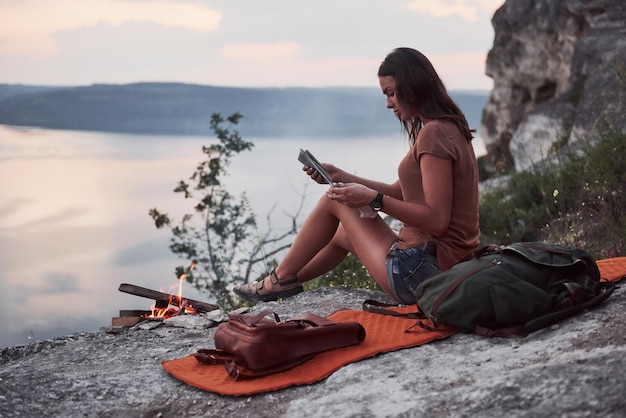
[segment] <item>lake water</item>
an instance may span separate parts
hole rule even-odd
[[[192,206],[172,191],[179,179],[187,179],[202,158],[201,147],[211,142],[210,138],[164,136],[160,137],[88,132],[17,128],[0,125],[0,348],[51,338],[81,331],[92,332],[109,325],[120,309],[149,309],[152,301],[117,291],[119,283],[130,283],[156,290],[167,290],[176,283],[174,267],[188,262],[176,258],[168,249],[170,230],[157,230],[148,214],[149,209],[155,207],[174,216],[188,212]],[[296,157],[300,148],[308,148],[322,161],[330,162],[363,176],[391,182],[396,179],[396,166],[409,147],[399,131],[384,138],[296,138],[279,140],[244,138],[255,143],[254,150],[237,155],[228,169],[227,188],[236,196],[245,191],[263,229],[263,219],[273,208],[272,227],[281,228],[290,220],[286,213],[295,213],[300,202],[300,195],[306,190],[305,213],[309,211],[326,188],[311,182],[301,169]],[[207,301],[211,299],[188,286],[183,291],[184,296]],[[485,153],[482,143],[478,137],[474,144],[478,155]]]

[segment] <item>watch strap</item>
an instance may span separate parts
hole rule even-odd
[[[382,209],[383,205],[383,199],[384,195],[382,193],[378,193],[374,200],[370,203],[370,207],[374,210],[376,211],[380,211]]]

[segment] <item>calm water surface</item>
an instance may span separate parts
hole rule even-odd
[[[187,264],[187,260],[178,260],[168,250],[169,230],[156,230],[147,210],[154,207],[175,216],[190,211],[191,205],[172,191],[179,179],[187,179],[202,158],[201,147],[211,142],[211,138],[165,136],[161,137],[36,129],[19,129],[0,125],[0,324],[0,348],[82,331],[91,332],[108,325],[120,309],[149,309],[151,300],[121,293],[117,290],[120,283],[131,283],[157,290],[167,290],[177,282],[172,270],[176,265]],[[396,178],[396,166],[408,148],[406,141],[399,133],[386,138],[298,138],[277,140],[245,138],[255,143],[254,150],[237,155],[229,168],[228,189],[237,196],[245,191],[263,229],[263,220],[273,207],[272,228],[283,228],[290,220],[284,213],[295,213],[302,193],[306,191],[305,212],[309,211],[325,188],[312,182],[302,172],[297,159],[299,148],[308,148],[322,161],[330,162],[363,176],[391,182]],[[209,301],[210,297],[187,287],[183,290],[184,296]],[[483,153],[480,141],[476,141],[477,153]]]

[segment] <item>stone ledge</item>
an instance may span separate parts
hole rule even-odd
[[[199,348],[211,346],[214,328],[164,326],[153,329],[111,334],[104,332],[73,335],[23,346],[4,349],[0,353],[0,416],[128,417],[185,416],[289,417],[414,416],[544,417],[561,416],[622,416],[626,404],[622,394],[626,392],[626,332],[623,326],[626,296],[619,287],[604,305],[524,338],[490,339],[471,334],[460,334],[419,347],[388,353],[348,365],[321,382],[243,398],[221,396],[195,389],[169,376],[160,365],[162,361],[189,355]],[[252,310],[271,308],[284,318],[306,311],[326,315],[343,308],[359,309],[366,298],[388,300],[382,293],[363,290],[325,288],[307,292],[281,302],[261,303]]]

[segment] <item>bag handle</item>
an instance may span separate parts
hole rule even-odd
[[[329,326],[338,324],[337,322],[320,316],[309,312],[305,312],[295,317],[285,320],[285,322],[303,322],[315,327],[324,326]]]
[[[494,244],[490,244],[482,247],[477,250],[473,253],[471,254],[472,256],[468,261],[472,259],[477,259],[487,254],[493,254],[498,253],[503,254],[503,247],[499,245]]]
[[[249,326],[255,326],[267,316],[272,315],[276,324],[292,322],[303,322],[313,326],[327,326],[336,324],[338,323],[310,312],[305,312],[295,317],[282,321],[279,315],[270,309],[266,309],[254,316],[242,315],[233,315],[231,319],[240,321]]]
[[[275,312],[270,309],[267,309],[260,312],[256,316],[240,315],[236,315],[231,316],[232,319],[240,321],[249,326],[254,326],[264,318],[269,315],[273,315],[275,323],[277,323],[281,321],[280,317]]]

